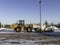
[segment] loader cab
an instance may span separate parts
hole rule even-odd
[[[23,20],[18,20],[17,23],[19,26],[24,26],[25,25],[25,21]]]

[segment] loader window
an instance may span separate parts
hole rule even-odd
[[[19,20],[19,24],[22,25],[26,24],[25,23],[25,21],[23,20]]]

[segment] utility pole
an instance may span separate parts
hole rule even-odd
[[[40,14],[40,32],[41,30],[41,0],[39,2]]]

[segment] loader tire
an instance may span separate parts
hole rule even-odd
[[[28,26],[27,31],[28,32],[32,32],[32,28],[29,28]]]
[[[14,30],[17,32],[21,32],[21,27],[16,27]]]

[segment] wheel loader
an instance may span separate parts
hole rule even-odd
[[[20,20],[16,23],[11,25],[10,27],[16,31],[17,32],[25,31],[26,30],[28,32],[32,32],[33,27],[32,24],[25,24],[25,21],[24,20]]]

